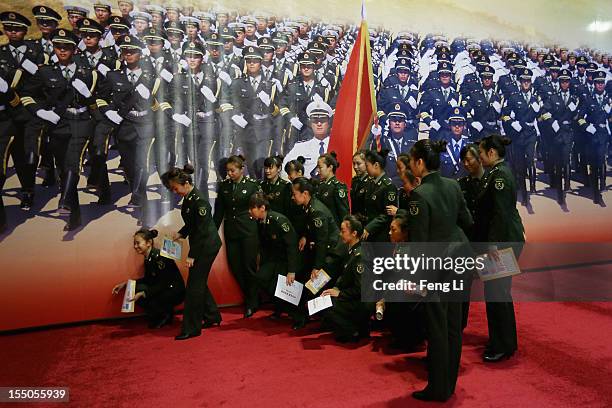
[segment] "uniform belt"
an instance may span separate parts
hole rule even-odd
[[[214,111],[210,111],[206,112],[197,112],[196,115],[197,117],[202,119],[207,118],[213,115]]]
[[[266,119],[271,115],[267,114],[262,115],[254,114],[252,115],[255,120],[262,120]]]
[[[571,121],[562,121],[561,124],[564,125],[570,125],[571,123]]]
[[[532,123],[525,123],[525,125],[530,127],[534,127],[534,124]]]
[[[85,112],[89,109],[86,107],[83,107],[79,108],[66,108],[66,113],[68,113],[73,115],[77,115]]]
[[[606,124],[605,123],[597,125],[598,126],[602,128],[606,128]]]
[[[486,124],[490,126],[496,126],[497,124],[497,122],[495,121],[487,121]]]
[[[148,114],[149,111],[147,110],[141,111],[137,111],[133,110],[128,112],[128,115],[132,117],[142,117]]]

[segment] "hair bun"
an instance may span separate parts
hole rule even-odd
[[[377,153],[381,156],[380,157],[386,160],[387,157],[390,151],[389,149],[382,149]]]
[[[188,163],[184,165],[183,170],[185,173],[190,174],[194,174],[195,169],[194,168],[192,164]]]
[[[335,159],[337,159],[337,153],[335,151],[331,151],[329,154]]]
[[[306,160],[303,156],[298,156],[296,160],[302,164],[305,164]]]
[[[158,236],[159,234],[157,230],[155,229],[151,229],[150,231],[150,235],[154,238]]]
[[[510,138],[506,137],[500,137],[500,142],[504,145],[509,145],[513,142],[512,141]]]
[[[245,159],[245,157],[241,154],[237,155],[237,157],[241,159],[244,163]]]
[[[277,160],[279,160],[281,164],[282,164],[282,163],[284,160],[284,156],[280,154],[275,156]]]
[[[437,153],[441,153],[445,150],[447,145],[447,141],[445,140],[439,140],[435,142],[432,142],[431,144],[432,150]]]

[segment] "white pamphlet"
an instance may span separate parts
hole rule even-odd
[[[129,302],[128,299],[132,299],[135,296],[136,282],[135,280],[129,279],[126,284],[124,297],[123,300],[121,312],[126,313],[134,313],[134,302]]]
[[[481,280],[486,281],[520,274],[521,272],[512,248],[506,248],[497,251],[498,257],[497,261],[487,254],[481,256],[485,257],[484,264],[484,268],[478,271]]]
[[[320,311],[328,308],[333,306],[332,300],[330,295],[323,296],[317,297],[307,302],[308,310],[310,316]]]
[[[279,274],[277,278],[277,283],[275,291],[275,296],[292,304],[297,306],[300,300],[302,293],[304,285],[298,281],[294,281],[291,285],[287,285],[286,280],[286,276]]]

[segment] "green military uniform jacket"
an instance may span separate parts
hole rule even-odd
[[[145,267],[144,276],[136,281],[136,293],[144,291],[147,299],[153,298],[168,289],[173,289],[184,290],[185,287],[183,279],[175,262],[171,259],[166,258],[160,255],[160,250],[156,248],[152,248],[149,254],[145,259],[144,265]]]
[[[465,199],[467,207],[474,221],[476,219],[476,215],[477,199],[481,192],[483,184],[483,179],[479,179],[468,175],[457,180],[459,184]],[[476,228],[478,227],[475,222],[470,229],[464,231],[471,241],[476,242],[478,234]]]
[[[306,231],[307,245],[314,243],[313,269],[322,269],[325,265],[325,259],[328,252],[336,247],[339,237],[339,229],[332,214],[326,206],[316,198],[312,197],[305,209],[306,219]]]
[[[340,225],[345,216],[349,214],[349,205],[346,185],[338,180],[335,176],[333,176],[326,181],[321,181],[318,185],[315,195],[322,203],[326,205],[334,217],[337,225]]]
[[[348,258],[343,266],[343,270],[341,275],[337,281],[335,287],[340,292],[338,298],[340,300],[361,302],[361,281],[362,275],[365,269],[361,256],[361,250],[359,242],[349,249]]]
[[[188,256],[197,260],[199,256],[216,254],[219,250],[221,246],[221,241],[218,233],[218,229],[213,221],[212,214],[212,209],[208,201],[195,186],[190,193],[183,200],[181,211],[181,215],[185,224],[179,231],[182,237],[189,238],[190,249]]]
[[[478,242],[524,242],[524,228],[516,206],[517,195],[515,178],[507,164],[503,161],[495,164],[484,180],[481,193],[478,197],[476,205],[476,224],[479,231]]]
[[[389,228],[392,217],[386,213],[386,207],[390,205],[397,206],[397,190],[395,186],[387,175],[384,173],[376,179],[372,179],[368,184],[365,205],[365,215],[367,219],[367,224],[365,228],[369,234],[368,241],[373,242],[384,242],[388,241]]]
[[[350,194],[351,200],[351,214],[355,215],[364,214],[365,212],[365,205],[367,189],[368,184],[371,179],[367,174],[363,176],[355,176],[352,178]]]
[[[289,209],[291,205],[292,188],[290,182],[279,177],[273,183],[267,180],[263,180],[260,182],[260,186],[267,200],[269,201],[271,210],[285,215],[289,215]]]
[[[238,239],[250,236],[257,235],[257,223],[249,216],[249,202],[251,195],[262,191],[257,181],[248,177],[244,176],[236,184],[229,179],[224,180],[219,184],[218,191],[218,195],[215,201],[215,207],[214,220],[218,229],[225,218],[225,224],[224,231],[226,239]]]
[[[287,269],[288,273],[297,273],[298,269],[298,245],[296,233],[288,218],[283,214],[273,211],[269,211],[265,220],[260,223],[260,237],[261,259],[262,264],[269,261],[276,262],[283,262],[287,264]]]

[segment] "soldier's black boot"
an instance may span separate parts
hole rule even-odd
[[[570,191],[571,189],[571,169],[569,164],[566,164],[564,168],[565,173],[564,176],[565,183],[564,184],[564,191]]]
[[[77,228],[81,225],[81,220],[80,207],[78,197],[77,187],[79,176],[79,174],[73,170],[68,170],[65,175],[62,181],[62,192],[63,204],[60,212],[64,212],[68,211],[68,221],[63,231],[71,231]]]
[[[51,187],[55,185],[56,184],[56,180],[55,169],[54,167],[44,168],[44,176],[42,184],[42,186],[47,187]]]
[[[21,202],[20,204],[20,208],[25,211],[29,211],[33,205],[34,199],[34,193],[31,191],[24,191],[22,194]]]
[[[97,155],[92,158],[92,166],[90,176],[90,180],[92,175],[97,184],[95,184],[97,192],[98,200],[98,204],[103,205],[108,205],[112,203],[111,191],[107,168],[106,163],[104,156]]]

